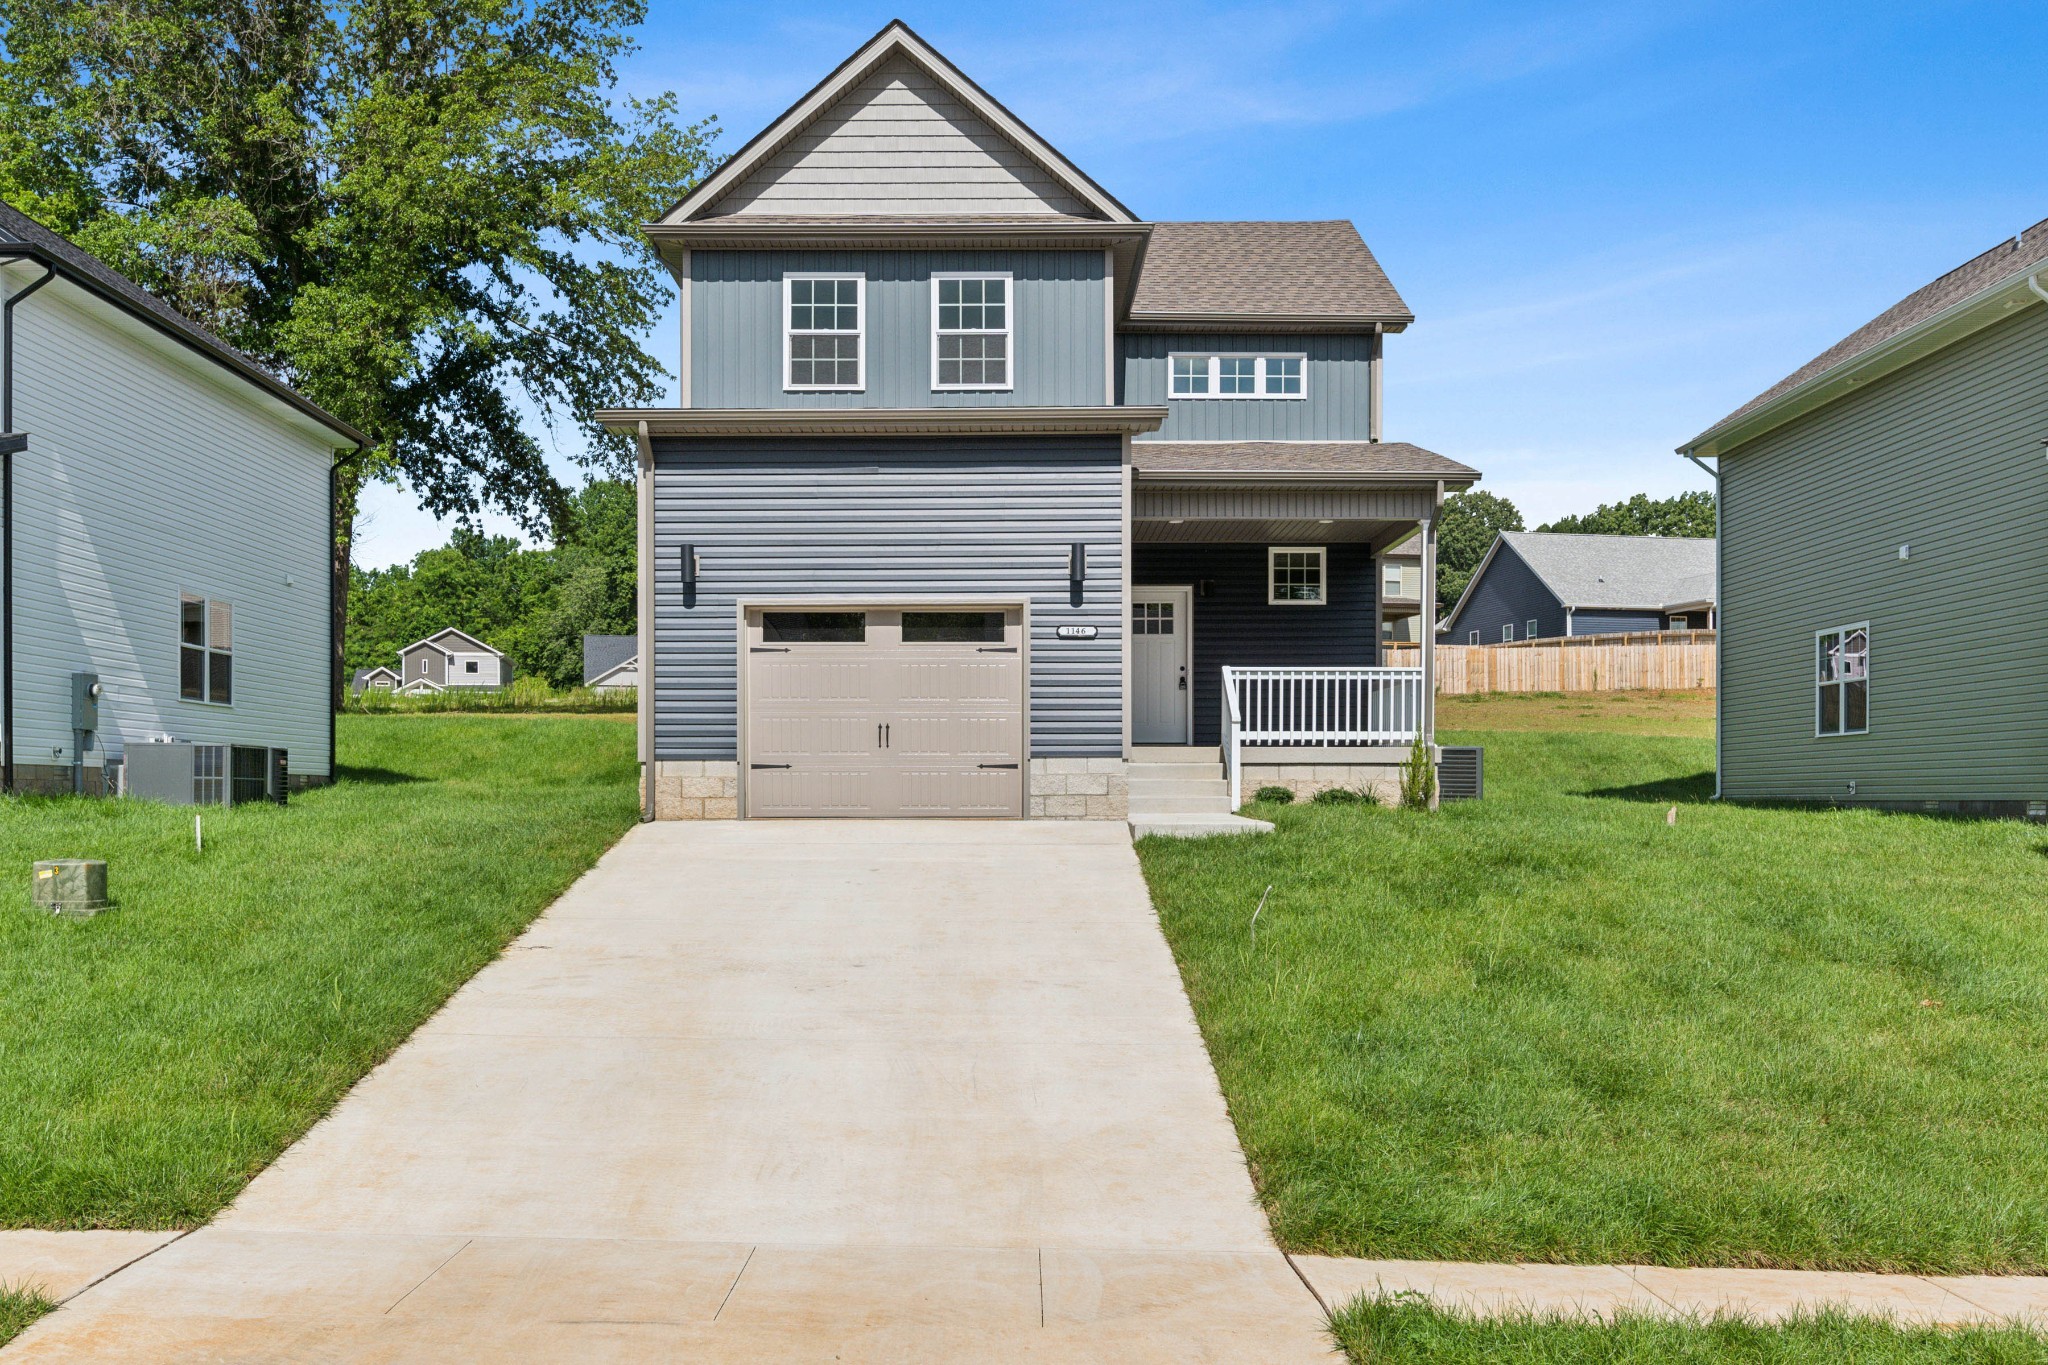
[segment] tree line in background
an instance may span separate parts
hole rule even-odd
[[[1440,607],[1446,610],[1458,600],[1499,532],[1525,530],[1522,514],[1509,499],[1481,490],[1471,490],[1446,498],[1438,532],[1438,594]],[[1692,491],[1657,500],[1640,493],[1622,502],[1600,506],[1590,514],[1565,517],[1535,528],[1542,532],[1711,538],[1716,532],[1714,496],[1708,491]]]
[[[516,676],[539,677],[556,687],[578,686],[582,680],[582,636],[586,633],[633,634],[636,629],[636,492],[630,481],[596,480],[571,495],[550,548],[527,548],[514,538],[457,529],[447,545],[419,553],[409,564],[383,569],[351,568],[345,655],[349,671],[396,663],[399,649],[449,626],[461,629],[511,656]]]

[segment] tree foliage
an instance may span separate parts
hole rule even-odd
[[[1524,529],[1523,517],[1513,503],[1503,497],[1475,488],[1446,497],[1438,527],[1437,588],[1440,608],[1446,610],[1456,602],[1500,531]]]
[[[541,532],[570,504],[528,419],[553,432],[598,408],[651,401],[664,390],[663,370],[639,343],[667,301],[667,277],[637,229],[683,193],[708,165],[709,125],[680,126],[671,98],[613,101],[610,92],[645,6],[638,0],[0,0],[0,196],[88,249],[259,360],[376,442],[343,491],[349,509],[359,477],[402,475],[432,512],[467,518],[492,505]],[[585,463],[620,470],[624,449],[592,430]]]
[[[519,675],[540,676],[557,687],[581,683],[583,633],[635,634],[636,494],[629,481],[592,481],[573,496],[558,539],[550,549],[526,549],[516,539],[457,528],[447,546],[421,552],[410,564],[383,570],[354,569],[348,602],[347,663],[350,670],[396,664],[400,648],[452,625],[509,654]]]
[[[1544,531],[1594,534],[1711,537],[1715,535],[1715,498],[1710,491],[1690,491],[1660,500],[1640,493],[1623,502],[1600,506],[1590,514],[1562,518],[1539,528]]]

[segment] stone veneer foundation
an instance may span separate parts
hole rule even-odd
[[[1280,786],[1293,792],[1297,800],[1309,800],[1322,791],[1338,787],[1372,792],[1382,806],[1400,805],[1402,772],[1409,756],[1406,746],[1366,748],[1246,748],[1241,755],[1240,801],[1248,804],[1261,787]]]
[[[1033,818],[1123,820],[1128,818],[1128,780],[1125,761],[1120,758],[1045,758],[1029,760],[1029,816]]]
[[[1124,760],[1116,758],[1050,758],[1030,760],[1028,815],[1033,818],[1122,820],[1128,817],[1128,785]],[[736,761],[659,761],[655,766],[655,819],[736,819],[739,814],[739,769]]]

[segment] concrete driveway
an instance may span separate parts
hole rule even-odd
[[[1328,1361],[1331,1349],[1316,1303],[1271,1244],[1214,1078],[1121,824],[724,822],[641,826],[216,1221],[90,1290],[19,1339],[8,1360],[903,1360]]]

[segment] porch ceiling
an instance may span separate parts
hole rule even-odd
[[[1356,519],[1192,518],[1155,520],[1141,518],[1133,521],[1133,540],[1138,543],[1245,543],[1318,545],[1340,543],[1387,544],[1413,531],[1413,522]]]

